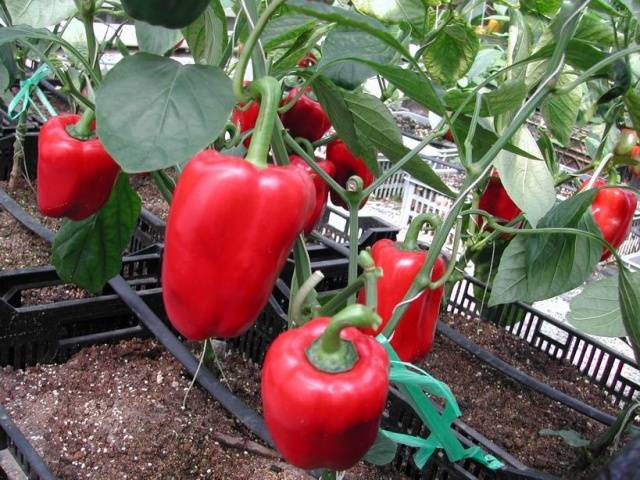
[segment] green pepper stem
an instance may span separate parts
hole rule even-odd
[[[370,308],[359,304],[355,304],[347,307],[333,317],[322,336],[315,340],[306,351],[307,358],[312,365],[319,370],[329,373],[338,373],[351,370],[358,360],[358,354],[352,342],[341,339],[340,335],[342,330],[348,327],[370,328],[377,328],[381,322],[381,317]]]
[[[296,137],[295,140],[301,147],[305,149],[310,158],[315,158],[315,149],[312,144],[309,140],[303,137]]]
[[[94,136],[94,132],[91,127],[91,125],[95,117],[95,113],[92,109],[88,109],[84,111],[84,112],[79,121],[74,125],[69,125],[66,130],[69,135],[79,140],[88,140]]]
[[[260,104],[259,114],[256,123],[247,155],[246,159],[257,167],[266,169],[268,152],[276,117],[277,108],[281,97],[281,91],[279,83],[275,78],[266,76],[254,81],[250,84],[249,89]]]
[[[290,328],[300,326],[304,323],[303,308],[306,302],[307,297],[313,292],[315,288],[324,278],[324,274],[320,271],[316,271],[310,276],[307,279],[300,287],[295,297],[294,296],[291,312],[291,317],[289,320]]]
[[[440,218],[436,215],[431,213],[422,213],[415,217],[410,224],[403,242],[402,247],[405,250],[418,250],[418,236],[424,225],[427,224],[435,230],[442,222]]]

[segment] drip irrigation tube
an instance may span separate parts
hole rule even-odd
[[[442,322],[438,322],[437,327],[437,331],[451,340],[457,345],[475,356],[503,374],[515,380],[521,384],[567,406],[568,407],[604,424],[609,425],[613,424],[616,419],[615,417],[557,390],[550,386],[534,378],[505,362],[473,342],[456,330]]]

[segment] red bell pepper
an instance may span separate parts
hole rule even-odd
[[[331,127],[330,121],[319,103],[306,95],[302,95],[298,101],[287,111],[281,115],[283,126],[288,129],[293,137],[301,137],[313,142],[319,140]],[[290,103],[299,92],[300,88],[294,88],[290,92],[282,104]]]
[[[591,206],[591,210],[596,223],[602,232],[603,238],[617,248],[622,244],[629,234],[637,204],[637,195],[631,191],[620,188],[604,188],[597,193]],[[594,182],[593,187],[603,187],[607,185],[602,179],[598,179]],[[604,247],[601,260],[605,260],[611,256],[611,252]],[[579,189],[582,190],[587,184],[587,182],[583,182]]]
[[[485,189],[481,195],[478,206],[482,210],[486,211],[498,219],[500,223],[508,223],[520,215],[521,211],[509,196],[496,172],[490,177]]]
[[[312,66],[316,64],[317,62],[317,58],[313,52],[309,52],[298,62],[297,66],[301,68],[307,68]]]
[[[322,216],[327,204],[329,189],[327,184],[301,157],[294,155],[289,155],[289,161],[293,164],[299,166],[307,172],[313,181],[315,187],[316,197],[315,207],[310,217],[305,225],[304,230],[305,235],[309,235]],[[316,164],[332,177],[335,175],[335,165],[328,161],[318,161]]]
[[[119,167],[106,151],[97,137],[84,140],[73,137],[66,128],[76,126],[81,119],[80,115],[66,114],[50,118],[41,128],[38,143],[37,186],[37,201],[40,212],[48,217],[67,217],[73,220],[82,220],[97,212],[107,201],[120,171]],[[91,131],[95,128],[92,124]]]
[[[382,325],[376,330],[369,329],[365,332],[375,336],[382,331],[390,319],[396,305],[402,301],[427,257],[428,252],[417,247],[417,237],[427,217],[419,214],[413,221],[402,244],[388,239],[379,240],[373,246],[371,252],[375,265],[383,270],[383,276],[377,280],[378,302],[378,312],[382,318]],[[426,289],[419,297],[412,302],[396,327],[390,341],[402,361],[413,362],[425,356],[431,348],[434,338],[441,303],[444,292],[444,285],[434,290]],[[432,282],[438,280],[446,272],[446,263],[442,258],[438,257],[431,273]],[[364,289],[359,292],[358,301],[363,304],[367,301]]]
[[[326,468],[332,470],[345,470],[353,466],[369,449],[375,441],[388,392],[389,360],[385,349],[373,338],[352,327],[374,325],[381,320],[372,310],[361,305],[352,305],[331,318],[317,318],[300,327],[281,334],[270,346],[263,365],[261,382],[263,409],[266,424],[278,450],[289,463],[303,469]]]
[[[267,156],[277,108],[281,93],[278,81],[270,77],[263,77],[251,83],[250,91],[260,98],[261,109],[246,160],[208,150],[199,153],[189,162],[180,177],[173,196],[166,229],[162,277],[164,304],[173,326],[189,340],[201,340],[214,336],[227,338],[240,335],[249,328],[265,305],[296,238],[302,230],[315,206],[315,190],[311,178],[297,166],[267,166]]]
[[[248,107],[244,108],[246,104],[240,104],[232,111],[231,121],[238,126],[241,134],[255,128],[256,123],[260,108],[259,104],[254,101],[249,103]],[[249,147],[251,140],[251,134],[243,140],[245,147]]]
[[[163,264],[163,299],[171,322],[180,333],[190,340],[200,340],[211,337],[234,337],[242,334],[249,328],[265,305],[296,238],[301,232],[315,205],[315,192],[312,180],[303,170],[295,166],[259,168],[240,158],[223,155],[211,149],[198,154],[189,162],[181,175],[175,190],[166,229],[166,246]]]
[[[352,154],[345,144],[340,140],[335,140],[327,145],[327,160],[333,163],[336,167],[335,179],[340,185],[344,187],[351,176],[357,175],[362,178],[364,188],[368,187],[375,179],[374,175],[369,169],[364,161]],[[349,208],[336,192],[331,191],[331,199],[333,203],[346,209]],[[359,207],[362,208],[366,203],[367,199],[365,198]]]

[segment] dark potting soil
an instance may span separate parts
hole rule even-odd
[[[503,448],[526,465],[563,478],[592,478],[607,458],[602,458],[593,466],[585,467],[581,463],[582,451],[570,446],[557,436],[541,435],[540,430],[573,430],[588,440],[594,440],[606,430],[605,426],[543,395],[526,388],[489,367],[442,335],[437,335],[431,353],[418,365],[450,386],[463,413],[462,420]],[[509,363],[548,384],[589,404],[613,415],[618,413],[600,388],[590,383],[570,364],[554,359],[530,346],[499,327],[476,319],[450,315],[440,319],[463,333],[470,339]]]
[[[148,176],[135,175],[131,177],[132,179],[132,184],[141,198],[143,207],[166,222],[168,216],[169,206],[166,200],[162,196],[158,190],[152,179]]]
[[[274,450],[263,445],[202,390],[196,387],[190,393],[185,411],[181,408],[183,397],[189,384],[178,362],[153,340],[131,340],[112,345],[105,345],[86,348],[61,365],[41,365],[24,370],[0,369],[0,399],[14,420],[56,475],[66,479],[127,479],[303,479],[310,478],[307,474],[286,464]],[[348,478],[377,479],[403,478],[381,473],[376,467],[360,464]],[[228,370],[227,379],[236,386],[243,382]],[[259,383],[254,383],[249,398],[259,398]]]

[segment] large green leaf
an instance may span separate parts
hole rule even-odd
[[[145,22],[135,21],[135,28],[138,44],[141,51],[159,55],[163,55],[170,50],[175,47],[178,42],[182,39],[182,33],[178,30],[165,28],[160,26],[154,26]]]
[[[527,89],[525,83],[521,80],[510,80],[500,85],[496,89],[483,94],[480,115],[484,117],[497,115],[509,111],[520,104],[526,97],[527,93]],[[463,90],[455,88],[448,91],[445,96],[446,105],[452,110],[458,110],[464,102],[466,102],[462,112],[468,114],[473,114],[475,107],[475,100],[466,101],[472,91]]]
[[[174,60],[145,53],[140,53],[123,59],[111,70],[96,93],[97,132],[106,149],[126,172],[146,172],[183,164],[216,139],[223,130],[234,106],[234,98],[230,79],[218,67],[199,65],[182,65]]]
[[[545,123],[555,138],[565,146],[569,143],[573,129],[577,119],[583,96],[583,89],[581,84],[570,92],[566,94],[560,95],[553,94],[548,97],[543,104],[541,110]],[[577,76],[565,73],[559,77],[557,85],[560,88],[574,80]]]
[[[624,96],[624,102],[626,106],[632,121],[635,130],[640,132],[640,93],[635,89],[630,89]]]
[[[281,44],[296,39],[306,32],[315,28],[318,22],[315,18],[306,15],[296,14],[284,14],[269,21],[261,37],[265,49],[269,50],[276,47]]]
[[[99,212],[82,221],[66,221],[54,239],[52,260],[58,274],[62,280],[73,283],[94,293],[100,291],[109,279],[118,274],[121,268],[122,253],[128,244],[141,208],[141,201],[136,192],[132,190],[128,182],[128,176],[123,173],[118,178],[108,201]]]
[[[618,278],[614,276],[597,281],[586,286],[582,292],[571,300],[570,307],[570,312],[567,319],[569,323],[582,332],[592,335],[610,337],[618,337],[625,336],[626,332],[621,315],[618,288]],[[635,283],[640,282],[637,273],[634,277]]]
[[[182,32],[196,63],[208,65],[220,65],[223,58],[228,39],[226,13],[218,0],[211,0],[210,4],[199,18],[190,25],[184,28]]]
[[[378,19],[384,22],[395,23],[405,22],[411,24],[419,23],[424,20],[426,13],[426,7],[424,2],[420,0],[354,0],[353,4],[360,12]]]
[[[553,177],[549,171],[546,164],[543,160],[536,160],[505,151],[502,151],[496,158],[495,165],[500,175],[501,181],[510,197],[523,212],[531,225],[536,226],[539,220],[554,206],[556,199]],[[539,149],[535,140],[527,128],[523,127],[513,137],[514,144],[538,158],[542,158],[542,154]]]
[[[527,262],[528,302],[549,298],[565,292],[581,285],[593,271],[602,254],[602,244],[596,240],[571,234],[545,234],[530,237],[527,246]],[[590,207],[597,190],[590,190],[578,194],[556,205],[539,223],[538,228],[553,227],[564,227],[575,228],[601,236],[599,228],[593,218]]]
[[[424,51],[422,59],[430,75],[443,85],[452,85],[467,73],[474,61],[479,49],[479,40],[471,27],[465,21],[457,20],[447,25],[439,31],[435,38]]]
[[[36,28],[49,27],[57,24],[71,16],[77,11],[74,0],[5,0],[5,4],[11,16],[13,25],[20,25],[25,24]]]
[[[596,240],[572,234],[554,234],[542,233],[538,235],[526,236],[518,236],[511,241],[501,258],[489,301],[490,306],[518,301],[530,303],[553,297],[581,285],[592,272],[602,253],[602,245]],[[590,190],[578,194],[556,205],[539,223],[538,228],[555,227],[573,228],[601,235],[590,211],[590,206],[597,191]]]
[[[381,64],[390,64],[395,55],[395,50],[373,35],[353,27],[336,27],[327,35],[322,47],[322,57],[318,67],[322,67],[328,63],[340,59],[346,59],[356,56],[362,59]],[[323,73],[336,84],[349,89],[353,89],[357,87],[364,81],[374,75],[374,71],[362,62],[344,61],[324,69]]]
[[[402,136],[393,117],[387,108],[378,98],[368,94],[352,92],[344,92],[344,97],[348,108],[353,115],[355,128],[358,133],[359,138],[364,138],[393,163],[399,162],[410,150],[402,143]],[[440,192],[451,197],[455,196],[449,188],[423,159],[416,155],[402,167],[406,172]]]
[[[335,22],[341,25],[354,27],[367,32],[376,37],[403,55],[407,59],[412,58],[410,53],[407,48],[392,35],[387,30],[380,22],[372,18],[347,9],[327,5],[321,2],[306,0],[290,0],[286,3],[293,11],[315,17],[316,18],[330,22]]]
[[[574,38],[599,45],[607,47],[613,46],[615,40],[613,28],[612,27],[610,21],[606,20],[595,13],[591,12],[587,12],[582,17],[576,31]]]
[[[633,281],[631,274],[624,268],[619,268],[619,292],[620,306],[622,317],[626,332],[633,344],[636,356],[640,355],[640,286],[637,281]],[[640,361],[637,356],[636,361]]]

